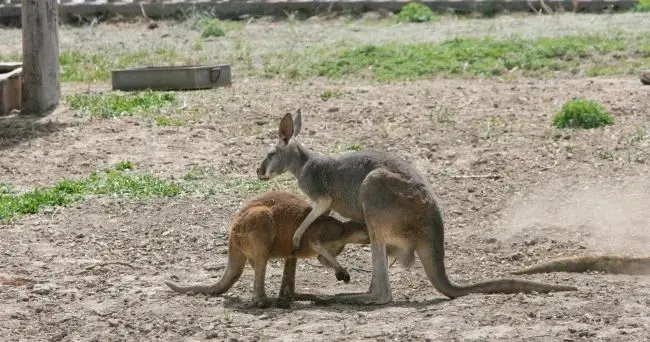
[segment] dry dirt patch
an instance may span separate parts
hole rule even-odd
[[[208,270],[225,262],[227,220],[240,203],[259,188],[227,189],[230,179],[251,179],[265,148],[275,137],[278,117],[300,105],[305,115],[303,143],[320,151],[334,153],[348,148],[383,149],[398,153],[414,162],[433,182],[447,221],[447,261],[453,281],[462,283],[506,275],[508,271],[557,256],[629,249],[627,233],[637,242],[648,237],[642,227],[649,217],[643,206],[650,192],[644,178],[648,171],[647,137],[631,146],[626,138],[649,121],[645,90],[633,79],[491,81],[461,81],[440,79],[395,85],[347,82],[336,86],[341,95],[323,100],[321,94],[333,86],[319,81],[290,85],[269,81],[239,82],[231,89],[180,94],[189,107],[213,100],[213,109],[193,115],[188,126],[160,127],[141,117],[99,120],[77,118],[65,110],[49,118],[54,126],[68,121],[66,128],[43,132],[37,130],[3,147],[3,181],[25,188],[83,174],[120,160],[132,160],[137,169],[180,180],[190,171],[209,170],[187,181],[203,189],[171,199],[136,202],[101,197],[25,218],[0,230],[2,275],[35,279],[35,286],[0,286],[2,333],[12,339],[35,337],[58,340],[213,339],[307,340],[385,339],[480,340],[513,339],[551,340],[564,339],[642,340],[648,338],[648,279],[630,276],[549,274],[526,277],[556,283],[577,284],[579,292],[542,295],[474,295],[447,302],[427,281],[418,263],[411,271],[395,266],[390,273],[396,303],[380,308],[336,306],[322,308],[299,302],[292,310],[258,310],[247,308],[253,272],[249,269],[225,299],[174,295],[161,282],[175,275],[182,282],[214,281],[221,271]],[[338,284],[332,273],[313,262],[299,263],[298,289],[323,293],[364,290],[369,282],[370,256],[367,248],[349,248],[340,259],[353,276],[350,285]],[[549,128],[550,116],[564,101],[578,95],[600,99],[617,117],[616,125],[593,131],[562,131]],[[269,293],[274,294],[279,284],[282,262],[272,262],[269,271]],[[458,175],[500,175],[500,179],[453,179]],[[87,269],[95,263],[118,260],[132,265],[111,264]],[[292,181],[275,184],[296,191]],[[591,230],[591,237],[575,227]],[[647,252],[642,243],[635,252]],[[605,218],[607,209],[617,216]]]
[[[413,162],[433,183],[446,221],[447,263],[453,282],[465,283],[506,275],[508,271],[558,256],[605,252],[647,254],[648,196],[650,105],[647,91],[635,77],[579,79],[455,80],[436,78],[408,83],[380,84],[363,81],[327,82],[316,79],[297,83],[241,77],[228,89],[180,93],[183,108],[169,113],[186,123],[179,126],[159,126],[149,117],[140,116],[93,120],[63,107],[45,119],[0,118],[0,179],[19,190],[48,185],[65,178],[82,178],[93,170],[130,159],[138,170],[184,183],[191,191],[173,198],[136,201],[99,196],[64,208],[51,208],[0,227],[0,279],[10,279],[0,286],[0,334],[8,340],[98,341],[115,340],[459,340],[466,341],[509,340],[555,341],[592,340],[637,341],[650,339],[650,282],[644,277],[585,274],[550,274],[524,277],[553,283],[576,284],[578,292],[541,295],[473,295],[449,301],[434,290],[417,263],[410,271],[395,265],[389,273],[396,303],[382,307],[318,306],[299,302],[290,310],[247,308],[253,276],[250,267],[226,298],[175,295],[162,282],[175,276],[182,282],[214,281],[226,259],[227,220],[244,199],[266,187],[254,180],[254,171],[269,144],[276,140],[278,118],[300,106],[304,114],[302,142],[320,152],[336,153],[349,149],[376,149],[394,152]],[[237,39],[251,47],[252,59],[268,51],[274,36],[285,49],[296,36],[304,47],[326,38],[332,43],[345,34],[361,42],[381,42],[395,38],[443,40],[457,33],[493,32],[495,36],[508,36],[520,19],[507,18],[494,21],[455,22],[437,26],[363,27],[357,29],[345,23],[329,27],[318,22],[292,26],[254,24],[229,39],[206,42],[203,54],[235,59]],[[122,45],[125,50],[175,44],[190,52],[198,34],[163,25],[160,30],[102,25],[94,28],[72,29],[63,33],[62,46],[72,49],[88,44]],[[298,290],[328,293],[366,290],[370,280],[370,252],[364,247],[346,249],[340,260],[353,276],[349,285],[337,283],[333,274],[312,261],[298,263]],[[597,100],[613,113],[617,123],[597,130],[579,131],[550,129],[550,118],[563,102],[578,96]],[[591,16],[531,18],[531,27],[553,27],[548,31],[530,29],[529,34],[577,31],[598,26]],[[631,15],[596,18],[632,29],[643,29],[648,22]],[[276,294],[283,263],[271,262],[268,273],[268,293]],[[64,84],[64,93],[106,90],[106,85]],[[273,187],[297,191],[291,178],[272,183]],[[18,42],[16,31],[2,30],[8,41]],[[435,36],[426,32],[443,27],[450,29]]]

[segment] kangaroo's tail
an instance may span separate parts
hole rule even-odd
[[[559,272],[579,272],[598,271],[615,274],[644,275],[650,275],[650,257],[630,257],[608,256],[581,256],[579,257],[571,257],[555,259],[550,261],[519,270],[511,272],[511,274],[529,274]]]
[[[176,292],[181,293],[192,293],[214,295],[219,295],[224,293],[231,288],[240,277],[245,267],[247,259],[245,255],[238,249],[234,248],[230,245],[227,265],[223,274],[219,281],[211,285],[202,285],[180,286],[170,282],[165,282],[166,285]]]
[[[542,293],[565,291],[577,291],[576,287],[572,286],[554,285],[529,281],[513,279],[504,279],[490,280],[469,285],[463,286],[453,284],[449,279],[446,273],[444,262],[444,231],[442,219],[438,208],[432,213],[431,220],[430,238],[420,240],[416,246],[416,252],[419,256],[426,273],[429,279],[436,289],[448,297],[453,298],[467,295],[473,293],[485,293],[490,294],[499,293],[504,294],[537,292]]]

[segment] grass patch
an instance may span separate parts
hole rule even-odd
[[[154,117],[154,120],[157,126],[183,126],[185,125],[185,121],[179,118],[174,117],[165,115],[160,115],[162,116],[158,116]]]
[[[254,175],[238,177],[236,178],[224,177],[222,173],[212,167],[206,166],[195,166],[186,172],[182,179],[186,182],[183,188],[184,192],[200,196],[213,196],[217,194],[233,197],[242,198],[263,193],[272,190],[279,190],[288,191],[296,193],[300,192],[295,178],[288,173],[276,177],[267,181],[257,179]]]
[[[38,213],[43,207],[62,206],[81,200],[88,195],[112,195],[140,199],[151,197],[167,197],[174,196],[180,193],[180,187],[176,184],[155,177],[149,174],[138,174],[133,172],[133,164],[129,161],[124,161],[111,168],[92,172],[88,177],[78,180],[61,180],[51,187],[43,187],[18,194],[5,187],[0,191],[0,221],[7,222],[22,215]]]
[[[397,16],[397,21],[400,22],[418,23],[425,22],[430,22],[434,17],[432,10],[427,6],[420,3],[408,3],[402,7],[400,11]]]
[[[205,19],[198,22],[201,31],[201,35],[203,38],[216,37],[221,37],[226,35],[226,30],[222,22],[218,19]]]
[[[269,190],[273,182],[254,179],[236,179],[232,180],[229,180],[223,183],[224,188],[228,190],[228,192],[236,194],[249,194],[251,193],[256,194],[265,192]]]
[[[218,14],[213,10],[192,9],[185,14],[184,21],[189,24],[189,27],[193,30],[200,31],[203,38],[218,37],[224,37],[228,31],[241,30],[246,25],[242,22],[229,20],[225,21],[218,19]]]
[[[194,56],[190,57],[183,55],[179,55],[175,50],[167,48],[158,48],[151,50],[146,50],[135,52],[117,52],[113,50],[102,51],[84,52],[75,50],[61,51],[59,58],[60,68],[60,80],[63,82],[84,82],[89,83],[109,80],[111,70],[138,67],[176,65],[177,63],[194,64],[203,62],[206,58],[205,56]],[[0,61],[18,61],[22,60],[22,54],[0,55]],[[197,47],[193,46],[196,51]],[[198,47],[199,51],[202,46]]]
[[[560,111],[556,112],[552,118],[552,124],[558,128],[582,128],[584,129],[597,128],[604,125],[610,125],[614,123],[614,118],[606,109],[595,101],[582,99],[576,99],[567,102],[563,105]]]
[[[93,82],[102,81],[110,79],[110,74],[111,70],[132,67],[142,67],[156,65],[174,65],[176,61],[179,57],[175,51],[170,49],[159,48],[152,51],[128,52],[115,54],[113,51],[101,51],[88,53],[79,51],[64,51],[60,54],[59,59],[61,70],[60,77],[62,82]]]
[[[341,93],[337,91],[329,90],[323,91],[320,95],[321,100],[326,101],[332,98],[336,98],[342,96],[342,93]]]
[[[107,118],[123,116],[128,116],[145,111],[150,111],[178,103],[177,93],[169,92],[143,91],[144,92],[132,93],[111,92],[103,93],[83,93],[73,94],[67,97],[66,101],[69,107],[74,110],[79,110],[89,114],[94,117]]]
[[[650,0],[639,0],[633,9],[634,12],[650,12]]]
[[[353,75],[367,75],[379,81],[402,80],[411,80],[438,75],[461,76],[506,76],[510,75],[543,76],[559,71],[575,74],[587,73],[596,74],[600,71],[622,74],[633,73],[635,68],[650,61],[650,35],[620,35],[608,36],[596,35],[587,35],[531,39],[516,38],[506,39],[480,38],[456,38],[437,44],[424,43],[414,44],[389,43],[378,45],[366,45],[353,48],[331,49],[335,52],[321,51],[320,55],[312,54],[317,60],[304,66],[294,63],[286,66],[288,60],[303,61],[311,55],[307,54],[301,58],[287,58],[281,68],[273,65],[265,65],[266,75],[281,74],[291,78],[312,75],[324,76],[334,80]]]

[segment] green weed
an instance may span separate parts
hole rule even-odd
[[[201,27],[201,36],[205,38],[212,37],[221,37],[226,35],[226,31],[221,21],[217,19],[206,19],[199,22],[199,26]]]
[[[634,8],[633,9],[634,12],[650,12],[650,0],[638,0],[638,1]]]
[[[583,129],[597,128],[604,125],[610,125],[614,123],[614,118],[607,110],[595,101],[582,99],[576,99],[567,102],[562,106],[561,110],[555,113],[552,118],[552,124],[558,128],[585,128]]]
[[[0,193],[0,221],[7,222],[22,215],[38,213],[42,207],[63,206],[81,200],[88,195],[110,195],[141,199],[151,197],[165,197],[174,196],[180,193],[180,187],[176,184],[155,177],[149,174],[138,174],[133,172],[133,164],[129,161],[119,162],[115,167],[93,172],[87,177],[79,180],[61,180],[51,187],[41,187],[22,193],[14,193],[9,189]]]
[[[415,3],[409,3],[403,6],[397,16],[397,21],[402,22],[419,23],[432,21],[434,15],[431,9],[427,6],[420,3],[413,2]]]
[[[63,51],[59,57],[60,68],[61,68],[60,78],[62,82],[94,82],[103,81],[109,79],[111,70],[132,67],[140,67],[163,64],[173,65],[178,57],[175,51],[169,49],[159,48],[152,51],[128,52],[115,54],[107,51],[90,52],[74,51]]]
[[[160,115],[162,116],[156,116],[154,119],[156,125],[161,126],[181,126],[185,125],[185,121],[179,118],[174,117],[165,115]]]
[[[457,38],[438,44],[421,43],[417,44],[401,44],[393,43],[347,48],[326,55],[314,64],[312,69],[315,74],[333,79],[341,78],[352,75],[368,75],[379,81],[410,80],[437,75],[474,76],[490,76],[514,74],[523,74],[529,76],[542,76],[557,71],[579,73],[591,63],[601,65],[619,73],[630,72],[629,64],[650,56],[650,36],[645,35],[635,36],[624,35],[618,36],[581,35],[562,37],[534,39],[515,38],[500,40],[489,38]],[[612,54],[617,54],[622,57],[608,64],[608,57]]]
[[[342,94],[340,92],[331,90],[327,90],[323,92],[320,95],[321,100],[325,101],[330,99],[333,98],[340,97]]]
[[[172,104],[176,104],[178,100],[175,92],[168,92],[143,91],[144,92],[132,93],[111,92],[103,93],[83,93],[73,94],[67,97],[66,101],[69,107],[74,110],[80,110],[89,114],[95,117],[107,118],[123,116],[129,116],[144,111],[151,111]]]

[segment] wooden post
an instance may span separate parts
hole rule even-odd
[[[58,0],[22,0],[21,8],[23,44],[23,113],[44,114],[58,104],[60,99],[59,66],[58,13]]]

